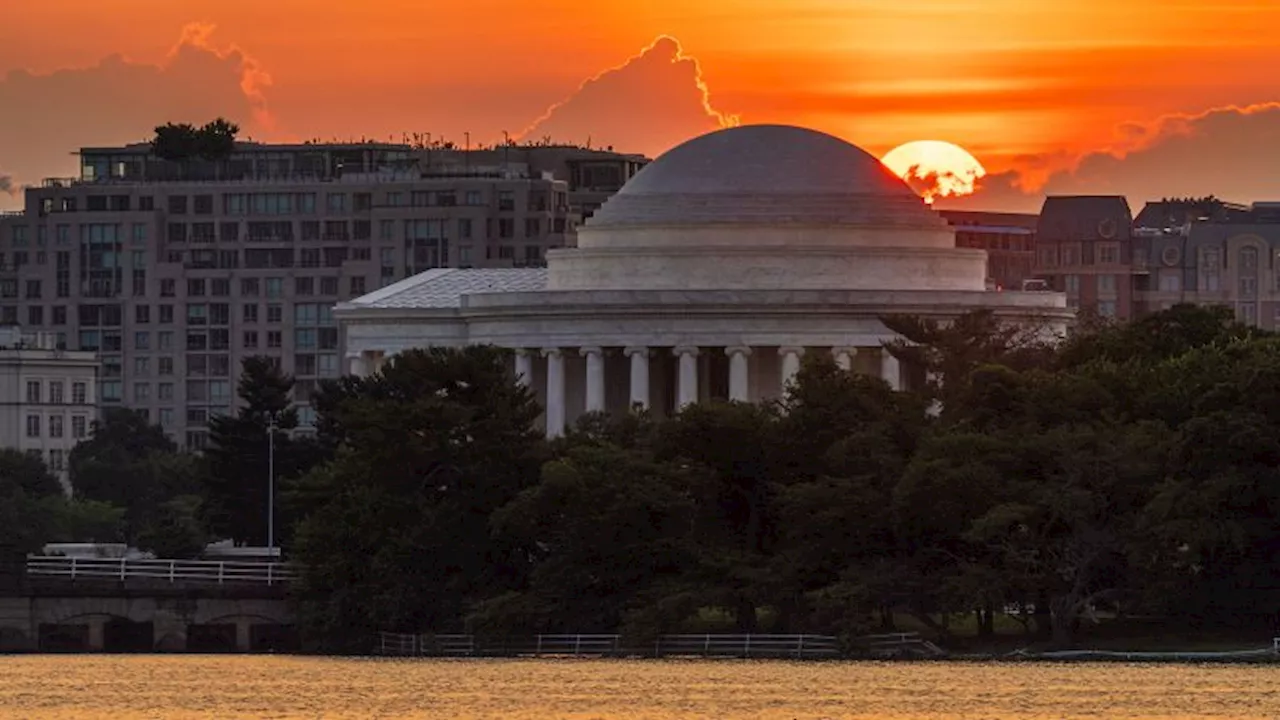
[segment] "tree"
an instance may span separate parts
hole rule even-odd
[[[205,468],[202,459],[179,450],[159,426],[150,424],[139,412],[121,408],[105,409],[102,419],[93,424],[90,438],[78,444],[70,454],[70,477],[77,499],[99,502],[124,509],[123,531],[126,541],[133,542],[155,521],[162,505],[175,497],[199,492],[203,489]]]
[[[344,400],[331,407],[326,423],[343,442],[333,461],[316,468],[299,483],[303,494],[315,502],[297,530],[295,556],[305,571],[297,587],[301,622],[324,646],[357,648],[379,630],[418,632],[457,629],[466,610],[478,602],[523,586],[527,569],[527,551],[512,540],[491,535],[489,517],[536,481],[546,448],[534,423],[540,412],[529,392],[511,379],[504,350],[475,346],[458,350],[439,348],[406,352],[394,357],[378,375],[361,379]]]
[[[51,474],[43,461],[39,456],[8,448],[0,450],[0,483],[20,491],[28,496],[37,497],[61,495],[62,489],[56,478]]]
[[[218,537],[230,537],[238,543],[265,546],[267,541],[269,493],[273,480],[278,487],[287,479],[304,473],[303,458],[289,432],[298,426],[297,410],[292,403],[293,380],[266,357],[250,357],[243,360],[237,391],[242,405],[235,416],[216,417],[210,420],[210,442],[205,454],[209,464],[204,511],[211,532]],[[289,526],[288,519],[277,516],[278,536]]]
[[[194,154],[204,160],[217,163],[224,161],[232,155],[235,149],[237,135],[240,130],[239,126],[220,117],[215,120],[204,125],[196,132]]]
[[[143,529],[137,540],[138,549],[152,552],[156,557],[165,558],[188,559],[198,557],[208,545],[210,539],[204,525],[201,510],[202,498],[192,495],[182,495],[167,500],[159,508],[156,518]]]
[[[199,140],[198,130],[190,124],[184,123],[180,124],[169,123],[155,127],[155,135],[152,141],[152,154],[161,159],[179,163],[184,163],[197,155]]]

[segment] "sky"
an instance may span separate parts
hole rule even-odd
[[[1134,206],[1158,197],[1212,194],[1238,202],[1280,198],[1280,33],[1280,1],[1264,0],[617,0],[607,1],[409,0],[0,0],[0,207],[13,205],[22,184],[75,173],[75,148],[147,139],[157,123],[231,117],[255,140],[400,139],[408,132],[475,144],[511,138],[583,143],[655,155],[689,137],[735,123],[794,123],[835,134],[878,155],[912,140],[944,140],[967,148],[989,171],[975,194],[939,206],[1034,212],[1046,193],[1125,194]]]

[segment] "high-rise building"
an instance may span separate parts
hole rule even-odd
[[[96,390],[98,359],[93,352],[72,352],[58,348],[56,338],[50,333],[24,333],[13,327],[1,327],[0,332],[0,447],[20,450],[41,457],[66,491],[70,492],[67,463],[71,449],[86,436],[96,415]]]
[[[422,150],[403,145],[369,143],[280,145],[240,143],[226,160],[174,162],[154,157],[148,144],[80,150],[80,177],[50,180],[26,191],[24,211],[0,216],[0,324],[53,334],[63,347],[100,355],[99,399],[103,405],[139,409],[183,445],[197,449],[206,444],[208,417],[232,411],[240,361],[247,356],[266,355],[295,377],[304,427],[314,416],[305,404],[320,380],[343,373],[343,350],[330,309],[336,304],[430,268],[539,266],[547,249],[571,243],[577,218],[573,205],[588,213],[600,188],[614,181],[619,186],[643,163],[635,156],[557,148],[502,148],[471,152]],[[596,184],[611,166],[616,174]]]

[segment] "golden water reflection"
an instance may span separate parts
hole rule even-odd
[[[1217,718],[1273,720],[1280,717],[1280,666],[930,663],[926,664],[539,660],[402,661],[250,656],[0,656],[0,718],[79,720],[224,720],[232,718],[323,720],[448,718],[521,720],[566,719],[677,720],[691,718],[760,720],[978,718],[991,719],[1144,718]]]

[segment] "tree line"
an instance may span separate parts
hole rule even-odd
[[[1064,342],[1049,343],[1035,328],[1013,328],[980,311],[943,325],[905,316],[884,319],[904,340],[886,348],[919,374],[917,388],[899,393],[877,378],[843,371],[823,357],[807,358],[787,398],[772,403],[700,403],[672,417],[587,415],[566,437],[547,442],[535,425],[541,410],[529,392],[512,380],[506,351],[486,346],[401,353],[374,376],[326,381],[312,400],[318,417],[314,435],[296,436],[291,381],[265,359],[247,359],[240,383],[241,409],[212,423],[210,448],[200,457],[177,452],[158,429],[111,412],[71,457],[77,500],[117,511],[116,536],[164,554],[191,553],[212,537],[264,544],[268,439],[273,425],[280,486],[277,532],[303,571],[294,593],[304,636],[314,649],[362,651],[377,631],[478,633],[620,632],[639,641],[663,632],[723,630],[861,634],[907,621],[946,639],[962,618],[989,638],[1000,620],[1020,624],[1029,638],[1070,646],[1100,618],[1132,618],[1171,627],[1266,633],[1280,627],[1280,337],[1237,324],[1224,309],[1179,306],[1123,326],[1086,318]]]

